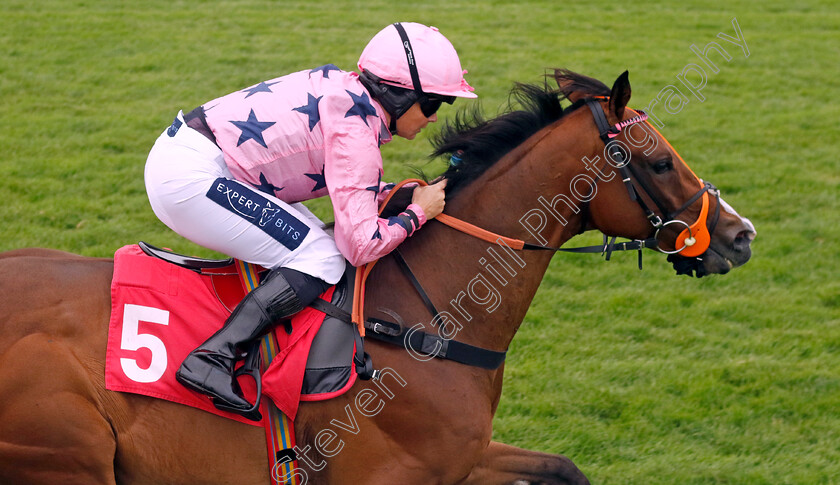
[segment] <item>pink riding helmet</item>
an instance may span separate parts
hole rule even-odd
[[[463,77],[467,71],[462,69],[458,54],[448,39],[435,28],[416,23],[401,23],[410,42],[410,52],[404,46],[397,29],[392,24],[383,29],[372,38],[363,51],[358,62],[358,66],[361,72],[367,71],[381,79],[383,83],[433,94],[469,98],[476,98],[472,88]],[[407,58],[408,53],[413,56],[421,86],[414,86]]]

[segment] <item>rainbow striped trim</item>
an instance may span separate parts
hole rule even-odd
[[[298,474],[293,473],[297,466],[293,449],[295,445],[293,422],[273,404],[271,400],[264,396],[260,408],[261,413],[266,417],[264,429],[265,429],[270,472],[270,485],[300,485]],[[246,292],[252,291],[259,283],[258,269],[255,265],[237,260],[237,269]],[[266,369],[279,351],[274,332],[270,332],[262,339],[261,346],[262,370]]]

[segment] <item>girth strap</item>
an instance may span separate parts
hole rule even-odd
[[[437,335],[430,334],[416,328],[406,329],[398,324],[379,319],[370,318],[365,321],[364,327],[368,330],[366,337],[374,339],[397,346],[403,346],[408,350],[433,357],[450,360],[463,364],[492,370],[497,369],[505,360],[506,352],[493,351],[452,340],[445,339]],[[320,298],[316,298],[309,306],[326,314],[350,323],[350,314],[333,304]],[[361,365],[362,361],[355,364]]]
[[[321,298],[317,298],[309,304],[310,307],[337,319],[346,322],[350,322],[351,318],[350,313],[340,308],[334,304]]]
[[[493,351],[449,339],[445,339],[437,335],[427,333],[415,327],[406,329],[394,323],[373,319],[366,321],[365,326],[369,331],[365,336],[378,340],[400,346],[404,346],[409,351],[433,357],[450,360],[463,364],[490,370],[495,370],[503,364],[506,357],[506,352]]]

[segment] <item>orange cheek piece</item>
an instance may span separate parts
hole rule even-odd
[[[702,197],[702,205],[701,212],[697,220],[690,226],[682,231],[677,237],[675,246],[679,255],[687,257],[694,257],[699,256],[707,250],[710,244],[711,237],[706,225],[709,205],[709,200],[708,193],[704,193]]]

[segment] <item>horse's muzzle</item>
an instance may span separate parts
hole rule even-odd
[[[715,233],[712,237],[712,241],[708,250],[698,257],[685,257],[675,254],[669,256],[668,261],[672,263],[678,275],[682,274],[689,276],[701,277],[712,274],[726,274],[731,270],[746,263],[751,258],[751,243],[757,234],[750,222],[744,219],[742,223]]]

